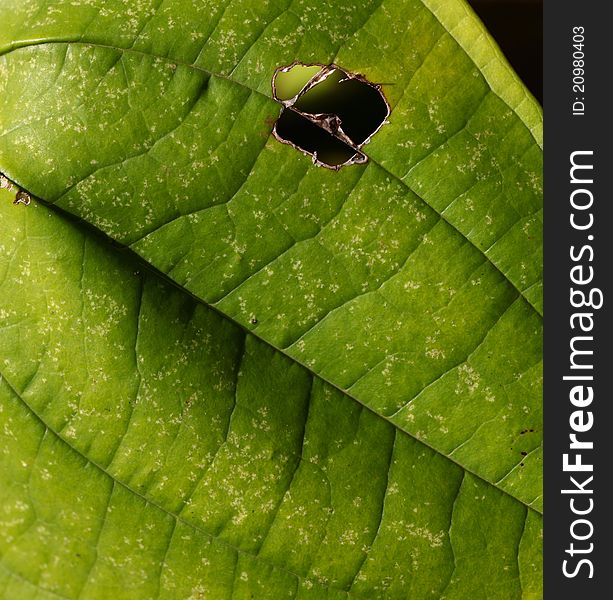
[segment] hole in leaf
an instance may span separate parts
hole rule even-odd
[[[297,96],[310,80],[321,71],[321,65],[295,65],[294,68],[277,70],[275,77],[275,91],[276,99],[282,101],[288,101]]]
[[[360,75],[351,73],[335,65],[327,65],[294,63],[288,66],[277,68],[272,83],[274,98],[284,106],[273,130],[274,137],[312,157],[316,165],[337,169],[345,165],[365,163],[368,159],[361,149],[381,127],[386,122],[390,109],[379,85],[370,82]]]
[[[312,156],[318,161],[330,167],[339,167],[347,163],[365,162],[365,157],[354,148],[331,134],[318,124],[305,118],[300,114],[284,108],[275,126],[275,133],[280,140],[290,142],[304,152]]]

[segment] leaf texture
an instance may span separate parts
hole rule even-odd
[[[155,9],[148,1],[133,6],[65,3],[25,3],[12,11],[17,25],[5,27],[4,81],[0,146],[0,163],[7,174],[36,195],[83,218],[138,253],[180,285],[402,428],[525,502],[541,507],[539,434],[524,448],[519,431],[540,428],[541,151],[530,128],[490,86],[472,58],[422,2],[392,2],[375,7],[347,7],[344,17],[331,18],[337,7],[303,5],[298,26],[296,9],[262,4],[244,30],[238,26],[247,5],[231,4],[220,10],[220,22],[205,16],[207,5],[172,2]],[[270,121],[280,110],[270,96],[270,77],[274,67],[292,60],[335,61],[374,80],[393,83],[384,88],[393,107],[390,123],[368,147],[369,165],[328,174],[269,137]],[[176,17],[178,31],[194,31],[189,37],[172,32]],[[497,61],[503,78],[508,67]],[[516,449],[530,452],[525,460]]]
[[[1,350],[4,357],[0,387],[2,431],[1,583],[4,598],[250,598],[521,598],[540,587],[538,555],[541,515],[430,449],[237,326],[146,270],[134,260],[39,205],[25,210],[11,206],[4,194],[1,205],[0,232],[14,250],[0,254]]]
[[[137,585],[139,597],[191,597],[173,589],[187,568],[186,581],[208,581],[178,558],[196,547],[227,557],[212,570],[229,573],[211,597],[287,597],[534,598],[540,595],[541,413],[541,113],[474,16],[460,1],[294,2],[80,1],[0,0],[0,171],[56,209],[74,214],[134,252],[185,290],[175,290],[155,275],[140,275],[130,252],[122,256],[40,205],[19,222],[12,207],[3,210],[3,260],[44,238],[27,253],[41,271],[37,287],[8,260],[2,297],[14,298],[3,311],[4,396],[30,437],[57,454],[58,479],[69,481],[87,467],[93,489],[110,489],[107,506],[88,505],[89,518],[103,522],[115,493],[131,531],[122,568],[133,563],[135,543],[149,517],[166,533],[146,543],[149,566],[134,566],[141,573],[160,572],[157,591]],[[370,162],[330,173],[269,135],[281,107],[271,97],[270,81],[276,67],[296,61],[338,64],[381,84],[392,109],[388,123],[364,149]],[[53,570],[15,551],[5,578],[7,590],[38,586]],[[104,576],[94,577],[98,559],[63,596],[105,597]],[[57,495],[59,515],[76,501],[69,486],[63,495],[49,483],[39,498]],[[194,542],[171,553],[177,527]],[[102,572],[111,573],[114,557],[109,550]],[[161,551],[177,558],[169,569]]]

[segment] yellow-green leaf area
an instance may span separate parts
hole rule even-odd
[[[0,171],[40,201],[17,207],[3,191],[0,215],[0,350],[6,474],[0,577],[5,597],[248,598],[536,598],[540,593],[541,462],[542,200],[541,112],[472,12],[460,1],[274,2],[0,0]],[[271,80],[276,68],[293,62],[335,64],[380,84],[392,108],[388,121],[363,149],[369,162],[330,172],[270,136],[282,106],[272,98]]]

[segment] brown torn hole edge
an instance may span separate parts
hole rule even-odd
[[[333,63],[328,65],[321,63],[304,63],[297,60],[288,65],[277,67],[272,79],[272,88],[273,98],[283,106],[282,110],[273,127],[272,132],[273,136],[280,142],[291,146],[303,154],[312,158],[313,164],[337,171],[342,167],[357,164],[365,164],[368,160],[368,156],[361,150],[384,125],[388,123],[391,107],[383,92],[381,84],[371,82],[359,73],[352,73]],[[386,113],[381,122],[368,137],[359,144],[355,144],[343,131],[341,119],[337,115],[328,113],[309,114],[299,110],[294,105],[302,96],[335,72],[339,71],[345,75],[338,83],[350,79],[354,79],[369,86],[378,92],[386,107]],[[277,128],[278,123],[285,110],[290,110],[325,131],[331,136],[355,151],[352,157],[343,163],[332,165],[320,160],[317,156],[317,152],[311,152],[301,147],[280,135]],[[310,67],[317,66],[322,68],[309,80],[296,95],[287,100],[281,100],[277,94],[276,80],[279,73],[289,71],[296,66]]]

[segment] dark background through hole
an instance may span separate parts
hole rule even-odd
[[[543,4],[542,0],[467,0],[483,22],[519,76],[532,93],[541,104],[543,99],[542,88],[543,73],[542,60],[543,21],[542,14]]]

